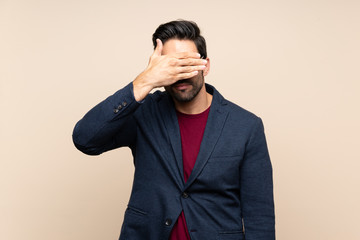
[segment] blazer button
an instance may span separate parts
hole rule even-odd
[[[189,197],[188,193],[184,192],[182,193],[182,197],[186,199],[187,198]]]
[[[114,109],[114,113],[118,113],[119,111],[119,109]]]
[[[172,220],[170,219],[166,219],[165,224],[166,226],[170,226],[172,224]]]

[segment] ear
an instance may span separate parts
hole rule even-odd
[[[205,64],[206,67],[203,71],[203,76],[209,75],[208,74],[210,70],[210,60],[207,56],[206,60],[207,60],[206,66]]]

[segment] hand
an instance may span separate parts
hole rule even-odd
[[[133,81],[135,100],[140,101],[146,97],[153,88],[159,87],[168,86],[174,83],[179,80],[183,79],[187,79],[196,76],[200,71],[205,69],[207,61],[203,59],[200,59],[200,54],[193,52],[185,52],[177,53],[170,55],[161,55],[163,47],[162,41],[159,39],[157,39],[157,46],[154,51],[150,59],[147,68]]]

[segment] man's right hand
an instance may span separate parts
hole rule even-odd
[[[144,99],[149,93],[153,89],[159,87],[169,86],[179,80],[183,79],[187,79],[196,76],[200,71],[205,69],[206,60],[200,58],[200,54],[195,52],[184,52],[176,53],[172,55],[161,55],[162,53],[163,45],[161,40],[157,38],[157,46],[154,51],[150,59],[149,63],[146,69],[140,74],[136,78],[133,82],[134,94],[136,101],[140,101]]]

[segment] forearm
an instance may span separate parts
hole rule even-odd
[[[122,89],[110,96],[90,110],[76,125],[73,132],[73,141],[76,147],[81,151],[87,154],[96,155],[111,149],[122,146],[129,146],[134,140],[136,133],[136,124],[133,118],[134,113],[140,104],[136,101],[135,101],[132,89],[132,82]]]

